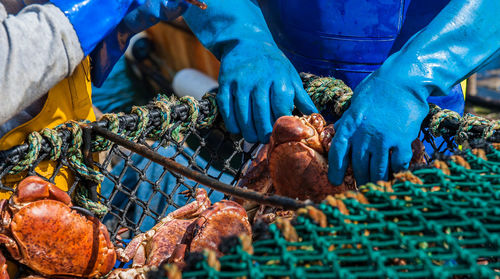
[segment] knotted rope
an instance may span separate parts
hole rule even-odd
[[[324,111],[329,103],[333,104],[334,111],[337,115],[341,115],[347,108],[350,104],[350,99],[352,98],[353,92],[351,88],[346,85],[343,81],[332,77],[320,77],[306,73],[302,73],[301,76],[305,90],[309,95],[316,106],[320,111]]]

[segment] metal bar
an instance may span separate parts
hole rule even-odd
[[[229,185],[212,178],[182,165],[169,158],[163,156],[157,153],[145,146],[128,140],[107,130],[107,129],[95,125],[92,130],[105,138],[159,164],[172,171],[208,187],[225,194],[256,202],[261,204],[284,208],[285,209],[297,209],[313,203],[309,202],[300,201],[286,197],[275,195],[262,194],[257,192]]]

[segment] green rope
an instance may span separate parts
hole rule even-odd
[[[74,200],[77,205],[89,210],[95,214],[98,218],[102,218],[103,217],[108,213],[109,209],[107,206],[99,202],[92,201],[92,200],[88,198],[90,196],[87,188],[83,186],[79,186],[76,191],[75,195]]]
[[[491,126],[490,121],[482,117],[476,116],[469,113],[468,113],[461,119],[459,128],[456,135],[457,135],[456,141],[458,144],[462,144],[469,139],[468,132],[475,126]]]
[[[441,123],[446,120],[450,120],[453,119],[457,121],[461,121],[461,117],[459,113],[446,109],[442,109],[438,106],[434,104],[429,104],[429,116],[431,116],[430,121],[429,128],[433,136],[438,137],[444,134],[450,134],[454,133],[445,127],[441,127]]]
[[[123,115],[123,113],[107,113],[109,114],[104,114],[100,119],[100,121],[106,121],[107,123],[107,129],[112,132],[117,134],[119,131],[119,117]],[[105,151],[110,149],[113,143],[110,141],[99,135],[97,135],[94,142],[92,144],[92,150],[95,152]]]
[[[156,108],[160,110],[161,118],[161,122],[160,126],[152,131],[148,136],[152,139],[157,140],[161,138],[168,130],[171,125],[171,110],[173,103],[166,96],[162,95],[158,95],[156,100],[153,101],[153,108]]]
[[[107,128],[114,133],[125,136],[129,140],[135,141],[141,137],[150,123],[150,109],[159,109],[161,114],[161,124],[150,131],[146,138],[158,140],[169,131],[172,139],[178,142],[182,140],[184,133],[192,127],[199,129],[212,127],[218,114],[215,93],[211,92],[206,94],[203,99],[208,100],[211,105],[211,111],[200,119],[199,102],[192,97],[187,96],[180,98],[159,95],[151,105],[140,107],[134,106],[131,113],[137,115],[138,121],[135,128],[130,131],[120,131],[120,125],[119,118],[124,114],[106,114],[100,119],[107,121]],[[332,106],[336,114],[341,114],[348,108],[353,91],[340,80],[330,77],[320,77],[310,74],[303,73],[301,76],[305,89],[320,110],[327,109],[327,106]],[[460,129],[456,132],[458,144],[468,139],[468,132],[476,125],[487,126],[482,135],[483,139],[490,139],[500,128],[500,121],[494,122],[468,114],[463,119],[455,112],[448,110],[444,110],[435,105],[430,104],[430,119],[429,127],[433,136],[453,135],[454,131],[450,131],[442,124],[444,120],[453,119],[460,123]],[[73,120],[72,124],[64,124],[55,129],[44,129],[41,133],[51,145],[50,160],[57,160],[60,156],[62,142],[57,133],[60,129],[67,129],[73,132],[72,143],[69,161],[79,174],[93,181],[102,181],[102,175],[82,163],[82,157],[80,149],[81,143],[81,129]],[[35,131],[28,136],[27,141],[29,148],[26,156],[9,172],[13,174],[26,170],[37,160],[41,147],[41,135]],[[171,114],[171,108],[182,103],[189,108],[187,119],[182,124],[172,123]],[[97,135],[92,144],[92,151],[96,152],[109,150],[113,143]]]
[[[56,131],[66,130],[71,132],[71,142],[67,152],[68,163],[79,175],[99,184],[104,180],[104,176],[100,172],[95,170],[91,167],[87,166],[84,162],[81,146],[83,141],[82,138],[82,130],[80,124],[84,123],[86,124],[90,123],[88,121],[80,122],[73,121],[69,121],[60,125],[55,128]]]
[[[212,109],[212,113],[208,115],[204,115],[204,118],[198,120],[197,127],[200,128],[208,128],[212,127],[215,122],[216,118],[218,114],[218,108],[216,100],[216,93],[214,92],[209,92],[202,97],[203,100],[208,100]]]
[[[38,158],[41,147],[42,136],[37,132],[32,132],[27,136],[28,150],[26,156],[13,167],[9,172],[9,174],[17,174],[26,170],[30,168],[32,165]]]
[[[303,73],[301,75],[305,89],[318,109],[322,111],[326,109],[328,104],[333,102],[333,107],[334,111],[337,115],[341,115],[347,108],[350,104],[350,100],[353,94],[352,89],[346,85],[343,81],[332,77],[319,77],[311,74]]]
[[[49,143],[51,147],[49,155],[50,155],[50,160],[54,161],[58,160],[61,154],[62,144],[63,143],[61,137],[59,137],[58,132],[55,130],[47,128],[44,128],[41,132],[41,134]]]
[[[498,121],[491,121],[487,128],[483,131],[483,133],[482,137],[487,140],[491,138],[495,132],[500,132],[500,120],[496,120]]]
[[[130,132],[127,136],[127,139],[131,141],[135,141],[139,138],[140,138],[143,133],[145,130],[149,121],[149,111],[146,107],[142,107],[134,106],[133,107],[131,111],[131,114],[136,114],[138,117],[138,122],[135,129],[131,131]]]

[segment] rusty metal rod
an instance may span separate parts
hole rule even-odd
[[[271,195],[263,194],[250,190],[232,186],[212,178],[182,165],[169,158],[163,156],[145,146],[128,140],[103,128],[96,125],[92,125],[92,130],[107,139],[159,164],[172,171],[217,191],[221,192],[225,194],[256,202],[260,204],[268,205],[278,207],[285,209],[297,209],[313,203],[311,202],[306,202],[300,201],[286,197],[275,195]]]

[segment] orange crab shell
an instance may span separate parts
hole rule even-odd
[[[158,230],[155,235],[148,244],[147,249],[150,251],[154,251],[153,253],[149,252],[149,256],[145,261],[147,266],[158,266],[164,262],[166,258],[169,258],[174,252],[178,243],[181,243],[185,232],[193,220],[183,220],[177,219],[171,221],[160,228]]]
[[[3,206],[3,229],[0,238],[6,245],[12,256],[35,271],[46,276],[73,276],[94,278],[106,275],[112,268],[116,261],[115,251],[106,228],[96,217],[84,216],[69,207],[71,204],[69,196],[64,192],[53,185],[37,177],[28,177],[19,184],[15,194],[11,197],[9,207]],[[6,219],[10,214],[12,218],[9,225]]]
[[[343,184],[335,186],[330,183],[327,176],[328,170],[327,153],[329,149],[331,139],[335,132],[333,125],[327,125],[321,114],[313,114],[305,117],[287,116],[279,118],[276,122],[273,129],[271,145],[268,152],[269,171],[276,194],[301,199],[301,200],[310,199],[316,202],[323,200],[328,195],[342,193],[348,190],[352,190],[357,189],[349,167]]]
[[[247,214],[244,208],[236,202],[227,200],[218,201],[202,213],[199,217],[189,228],[187,233],[189,238],[185,241],[189,244],[189,252],[200,252],[207,248],[215,251],[218,257],[223,256],[218,247],[222,240],[226,237],[244,234],[251,235],[251,228],[249,223]]]
[[[11,224],[11,232],[19,246],[20,251],[23,256],[22,262],[34,270],[45,275],[66,275],[90,277],[98,277],[104,275],[110,271],[115,262],[114,248],[110,241],[108,232],[104,225],[95,218],[82,216],[60,202],[49,200],[44,200],[32,203],[22,208],[13,218]]]

